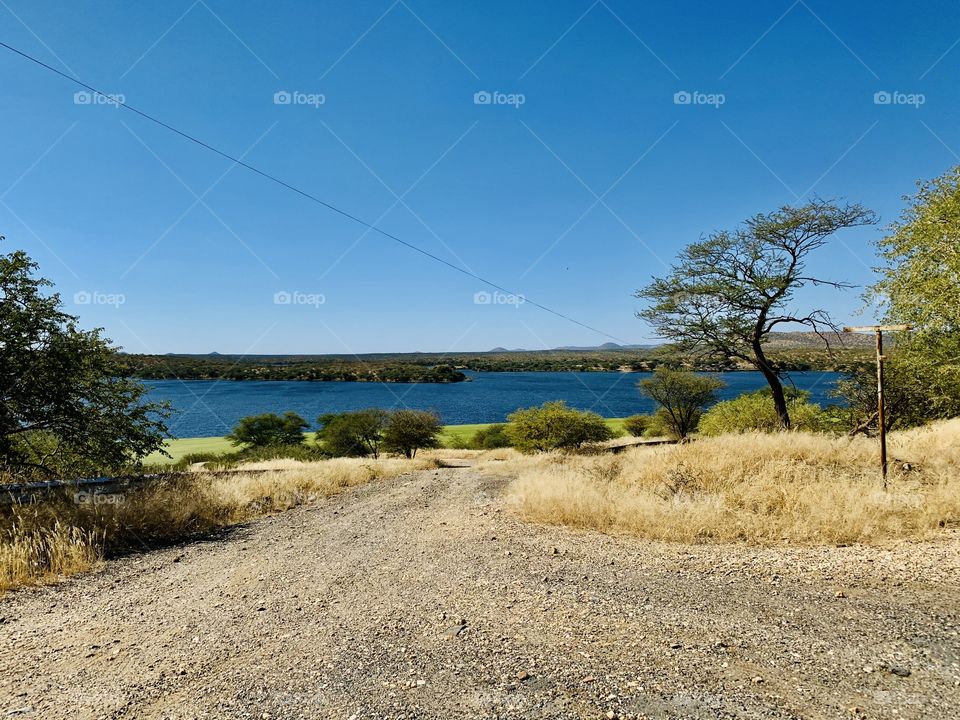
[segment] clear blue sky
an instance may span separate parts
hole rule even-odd
[[[814,193],[865,203],[889,223],[918,179],[938,175],[959,160],[960,5],[955,2],[660,2],[383,0],[263,3],[217,0],[134,3],[1,0],[0,39],[125,100],[425,249],[628,342],[650,341],[652,331],[635,318],[633,292],[698,236]],[[311,353],[473,349],[599,344],[606,338],[524,304],[474,302],[483,285],[391,242],[119,108],[76,102],[72,84],[0,48],[3,112],[0,118],[0,234],[35,257],[85,326],[105,326],[108,335],[131,352]],[[845,232],[814,261],[816,272],[863,285],[870,282],[876,227]],[[817,289],[800,300],[828,308],[840,321],[861,320],[859,293]],[[301,93],[289,104],[275,104],[275,92]],[[475,103],[476,92],[503,93],[490,103]],[[676,92],[699,93],[690,104],[676,104]],[[886,104],[874,102],[877,92],[902,93]],[[297,293],[288,304],[274,302],[276,293]]]

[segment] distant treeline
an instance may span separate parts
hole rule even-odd
[[[651,371],[662,365],[705,371],[751,370],[747,365],[725,358],[693,358],[667,346],[630,350],[566,350],[499,352],[446,355],[426,353],[374,354],[357,357],[337,355],[315,356],[148,355],[117,355],[117,374],[146,379],[205,379],[388,382],[405,383],[453,383],[468,379],[462,370],[489,372],[525,371],[530,372],[562,371],[585,372],[610,371]],[[872,359],[871,351],[865,348],[837,348],[831,353],[824,349],[791,348],[770,351],[771,358],[785,371],[830,371],[847,372]]]

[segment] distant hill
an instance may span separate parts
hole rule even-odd
[[[623,345],[612,342],[608,342],[597,346],[563,346],[552,348],[551,351],[567,351],[582,352],[605,351],[605,350],[614,351],[651,348],[657,346],[654,344],[627,344]],[[491,353],[516,352],[539,352],[541,351],[522,348],[512,349],[497,347],[487,351]]]
[[[824,347],[824,339],[814,332],[772,332],[765,347],[773,349],[811,349]],[[875,344],[875,336],[871,334],[851,333],[837,333],[829,332],[824,334],[830,345],[836,348],[872,348]],[[885,336],[885,343],[893,340],[888,341]]]

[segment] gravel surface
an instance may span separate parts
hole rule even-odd
[[[738,546],[678,546],[521,523],[502,502],[504,479],[462,468],[423,472],[372,483],[329,500],[250,523],[220,537],[109,561],[101,570],[52,587],[10,593],[0,601],[0,715],[30,718],[688,718],[960,718],[960,533],[949,531],[936,543],[866,547],[760,549]]]

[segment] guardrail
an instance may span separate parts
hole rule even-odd
[[[60,492],[85,492],[95,496],[122,489],[128,489],[162,479],[179,479],[200,474],[192,472],[177,471],[175,472],[113,477],[106,476],[68,480],[56,480],[14,484],[0,485],[0,505],[7,505],[37,502],[50,495]],[[236,473],[253,474],[268,472],[268,470],[225,470],[203,471],[204,475],[222,476]]]

